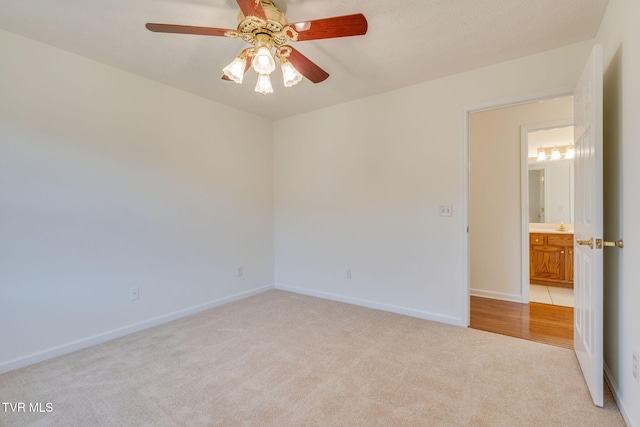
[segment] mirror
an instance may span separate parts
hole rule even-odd
[[[574,220],[574,208],[573,203],[574,197],[573,172],[574,164],[573,155],[570,151],[573,147],[573,125],[555,128],[530,131],[527,138],[528,145],[529,191],[529,223],[559,223],[572,224]]]

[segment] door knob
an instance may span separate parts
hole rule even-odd
[[[587,245],[592,249],[593,249],[594,243],[593,237],[588,240],[577,240],[578,245]]]

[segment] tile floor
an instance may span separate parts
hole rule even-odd
[[[559,287],[530,284],[530,302],[535,302],[556,305],[570,307],[574,307],[574,296],[573,289]]]

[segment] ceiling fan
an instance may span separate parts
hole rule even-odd
[[[305,21],[289,24],[286,15],[275,6],[271,0],[236,0],[240,8],[237,29],[228,29],[154,23],[147,23],[146,28],[154,32],[188,34],[241,38],[253,46],[245,49],[228,65],[223,70],[223,79],[241,83],[246,72],[252,65],[258,76],[255,91],[262,94],[273,93],[270,76],[276,67],[275,59],[271,52],[273,50],[281,65],[285,87],[290,87],[301,81],[304,76],[313,83],[320,83],[329,77],[328,73],[287,43],[291,42],[364,35],[368,27],[367,21],[363,14],[357,14]]]

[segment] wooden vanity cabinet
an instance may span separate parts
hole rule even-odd
[[[573,288],[573,234],[530,233],[530,283],[535,284],[566,287]]]

